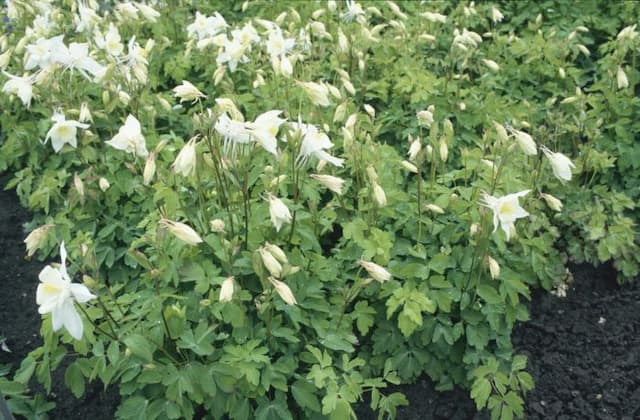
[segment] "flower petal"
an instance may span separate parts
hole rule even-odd
[[[96,295],[92,294],[87,287],[82,284],[71,283],[70,287],[70,291],[76,301],[80,303],[84,303],[92,299],[96,299]]]

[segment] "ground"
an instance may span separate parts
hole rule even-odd
[[[560,298],[541,292],[535,292],[531,304],[531,321],[516,327],[513,340],[518,352],[529,356],[529,370],[535,379],[536,387],[526,398],[526,419],[640,419],[640,285],[636,283],[620,286],[615,283],[615,274],[610,267],[577,266],[572,269],[575,281],[566,298]],[[40,344],[38,333],[41,321],[35,303],[35,292],[38,281],[37,276],[45,263],[25,259],[23,224],[29,221],[29,214],[21,208],[13,191],[0,191],[0,306],[0,336],[5,337],[9,353],[0,349],[0,364],[11,364],[15,369],[26,354]],[[477,413],[468,393],[462,390],[440,393],[435,391],[427,378],[401,388],[412,404],[398,413],[398,419],[488,419],[487,413]],[[64,386],[61,371],[55,376],[53,393],[48,397],[58,405],[50,414],[51,418],[78,419],[112,419],[119,400],[116,390],[103,391],[99,382],[89,386],[82,402],[75,399]],[[0,177],[0,186],[4,185],[9,177]],[[363,418],[370,417],[361,411]]]

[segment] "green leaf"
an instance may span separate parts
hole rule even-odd
[[[320,403],[316,394],[318,391],[312,384],[306,381],[302,380],[297,380],[291,387],[292,394],[297,403],[303,408],[307,408],[315,412],[320,412],[321,408]]]
[[[146,413],[149,402],[148,400],[140,396],[135,396],[127,399],[120,405],[116,413],[116,417],[120,419],[143,420],[147,419]]]
[[[153,352],[155,351],[155,347],[143,336],[139,334],[132,334],[123,340],[125,344],[132,354],[144,360],[145,362],[150,363],[153,361]]]
[[[70,365],[66,369],[64,378],[65,380],[65,385],[70,388],[70,389],[76,398],[80,398],[83,394],[85,389],[85,384],[84,377],[79,366],[77,362],[75,362]]]
[[[503,299],[501,297],[494,288],[488,285],[480,285],[477,290],[479,296],[484,299],[487,303],[492,304],[499,304],[503,303]]]
[[[441,253],[439,253],[432,258],[429,262],[428,265],[430,269],[440,274],[444,274],[447,268],[450,268],[454,266],[454,262],[452,258],[448,255]]]
[[[329,420],[347,420],[355,417],[353,411],[349,402],[342,398],[338,398],[336,405],[334,409],[329,416]]]
[[[14,376],[14,380],[19,383],[23,384],[27,384],[32,376],[35,370],[36,366],[36,361],[31,357],[26,357],[22,362],[19,369]]]
[[[475,401],[477,409],[480,410],[484,408],[491,393],[491,385],[488,379],[484,378],[480,378],[474,382],[470,394],[472,399]]]
[[[184,332],[180,337],[177,343],[178,347],[192,350],[195,353],[200,356],[206,356],[210,355],[214,352],[214,348],[211,343],[212,341],[213,327],[207,328],[206,324],[202,323],[196,327],[195,332],[189,329]]]

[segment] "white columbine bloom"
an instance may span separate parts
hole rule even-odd
[[[191,83],[185,80],[183,80],[182,84],[174,88],[173,91],[175,97],[179,98],[181,103],[185,101],[192,101],[193,103],[197,102],[201,98],[206,98],[206,95]]]
[[[15,95],[20,99],[24,106],[28,108],[30,107],[30,104],[33,97],[33,81],[31,77],[20,77],[11,75],[5,72],[2,72],[10,79],[3,85],[2,92],[5,93]]]
[[[250,143],[252,134],[247,128],[245,121],[234,120],[229,117],[226,112],[221,114],[214,126],[216,132],[224,138],[224,153],[228,154],[230,148],[233,156],[235,156],[237,145],[247,144]]]
[[[285,204],[278,198],[271,194],[268,195],[269,204],[269,208],[271,220],[277,231],[279,231],[284,223],[290,223],[292,218],[291,214],[289,210]]]
[[[183,223],[170,220],[162,218],[158,223],[166,227],[170,230],[172,234],[182,241],[190,245],[195,246],[198,244],[203,242],[202,238],[198,234],[194,229],[187,225]]]
[[[141,126],[139,121],[132,115],[128,115],[124,125],[119,130],[117,134],[110,140],[105,143],[119,150],[122,150],[140,157],[145,158],[148,156],[148,152],[146,148],[145,140],[141,133]]]
[[[221,286],[219,297],[219,302],[228,302],[232,300],[234,289],[235,284],[235,280],[234,275],[226,278],[223,282]]]
[[[331,103],[329,96],[329,89],[326,83],[304,82],[297,82],[299,86],[301,86],[305,92],[309,97],[313,104],[323,107],[328,107]]]
[[[300,131],[302,135],[302,142],[299,154],[296,159],[296,163],[299,165],[307,164],[306,163],[311,155],[322,161],[326,161],[335,166],[342,167],[344,160],[333,156],[324,150],[333,147],[333,144],[325,133],[319,130],[313,125],[299,122],[293,124],[293,128]]]
[[[505,233],[508,242],[512,231],[515,231],[515,221],[520,218],[526,217],[530,214],[520,206],[518,198],[528,194],[531,190],[525,190],[520,192],[506,195],[501,197],[494,197],[484,192],[481,204],[492,210],[493,214],[494,233],[499,225]]]
[[[297,303],[296,299],[288,285],[285,283],[272,277],[268,277],[271,283],[278,294],[286,304],[291,305],[296,305]]]
[[[616,75],[618,89],[624,89],[628,87],[629,86],[629,82],[626,74],[621,66],[618,66],[617,71],[617,77]]]
[[[541,145],[541,148],[545,155],[549,160],[551,164],[554,175],[562,182],[571,180],[572,176],[571,168],[575,168],[575,166],[568,157],[561,153],[557,152],[552,152],[547,148]]]
[[[357,263],[368,272],[369,275],[375,280],[382,283],[391,279],[392,277],[391,273],[381,266],[375,263],[367,261],[362,260],[358,260]]]
[[[283,112],[279,110],[272,110],[259,115],[254,122],[247,123],[246,126],[253,139],[257,142],[267,151],[277,157],[277,139],[276,137],[280,127],[286,120],[278,117]]]
[[[516,130],[510,127],[509,130],[514,136],[516,141],[520,147],[526,155],[537,155],[537,151],[536,144],[532,137],[527,133],[523,131]]]
[[[175,173],[179,173],[186,177],[195,173],[196,169],[197,156],[196,153],[196,144],[197,136],[195,136],[187,142],[187,143],[181,150],[175,160],[172,166]]]
[[[345,181],[342,179],[334,176],[328,175],[315,174],[311,174],[310,177],[321,183],[323,185],[330,190],[339,195],[342,195],[342,189]]]
[[[38,311],[41,314],[51,313],[52,326],[54,331],[58,331],[63,325],[73,338],[81,340],[83,332],[83,326],[82,321],[74,306],[74,302],[84,303],[97,297],[89,291],[87,287],[81,284],[72,283],[66,268],[66,260],[67,254],[63,242],[60,247],[61,265],[56,268],[48,265],[40,272],[39,277],[40,283],[37,288],[36,297],[36,302],[39,306]]]
[[[61,150],[65,143],[70,145],[75,148],[77,147],[77,128],[87,129],[90,125],[84,124],[74,120],[66,120],[63,113],[55,113],[51,119],[55,123],[48,132],[44,141],[51,139],[51,143],[55,152],[59,152]]]

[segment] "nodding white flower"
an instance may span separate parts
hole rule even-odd
[[[55,113],[50,120],[55,122],[46,135],[45,142],[50,139],[53,148],[55,152],[59,152],[61,150],[65,143],[75,148],[77,147],[77,128],[87,129],[90,125],[84,124],[74,120],[66,120],[63,113]]]
[[[419,111],[416,114],[416,116],[420,125],[428,127],[434,122],[433,110],[434,110],[432,106],[431,105],[428,109]]]
[[[289,210],[282,200],[278,198],[271,194],[268,195],[269,205],[270,217],[273,224],[277,231],[281,230],[282,225],[286,223],[291,223],[292,216]]]
[[[77,192],[81,198],[84,198],[85,194],[83,181],[82,180],[77,173],[75,171],[73,180],[74,186]]]
[[[231,40],[226,40],[223,47],[222,52],[218,54],[216,61],[219,64],[226,64],[229,69],[229,71],[233,73],[237,68],[238,64],[246,63],[250,60],[245,54],[251,44],[243,44],[238,38],[234,38]]]
[[[196,12],[196,16],[194,22],[187,26],[187,30],[189,38],[200,40],[213,37],[225,30],[228,25],[225,20],[224,17],[217,12],[215,12],[213,16],[209,17],[198,12]]]
[[[408,153],[408,157],[410,161],[415,161],[417,156],[420,152],[422,148],[421,142],[420,138],[417,138],[411,142],[410,145]]]
[[[145,163],[145,166],[143,172],[143,185],[149,185],[152,180],[156,170],[156,153],[152,152],[148,157]]]
[[[487,254],[486,259],[489,268],[491,277],[492,279],[496,279],[500,274],[500,266],[498,262],[493,258]]]
[[[53,62],[53,54],[67,49],[63,42],[63,34],[49,39],[39,38],[35,43],[25,46],[26,51],[25,56],[26,57],[25,70],[30,70],[36,67],[43,69],[49,67]]]
[[[636,30],[637,24],[633,24],[635,25],[628,26],[622,29],[617,36],[617,40],[629,39],[630,40],[635,39],[638,34]]]
[[[105,192],[110,188],[110,184],[108,180],[106,178],[102,177],[101,177],[98,182],[100,190],[103,192]]]
[[[374,109],[371,105],[365,104],[364,103],[363,107],[365,111],[372,119],[374,119],[376,114],[375,107]]]
[[[263,264],[265,267],[273,277],[280,278],[282,273],[282,266],[280,263],[271,252],[264,248],[259,248],[258,251],[262,260]]]
[[[439,206],[435,204],[430,203],[425,205],[425,209],[426,209],[435,214],[443,214],[445,213],[443,209]]]
[[[374,183],[373,187],[373,191],[374,199],[378,207],[382,207],[386,206],[387,202],[386,194],[385,193],[383,189],[378,183]]]
[[[155,22],[160,15],[160,13],[154,9],[152,7],[140,2],[135,2],[134,4],[138,10],[144,18],[151,22]]]
[[[509,137],[507,131],[504,126],[499,123],[493,120],[493,124],[499,139],[500,140],[506,142],[508,141]]]
[[[93,122],[92,116],[89,108],[87,102],[82,102],[81,107],[79,115],[79,121],[82,122],[86,122],[90,121]]]
[[[494,228],[493,233],[500,226],[505,233],[507,241],[509,241],[512,230],[515,231],[515,221],[520,218],[526,217],[530,214],[520,206],[518,198],[528,194],[531,190],[525,190],[520,192],[506,195],[501,197],[495,197],[488,194],[484,193],[480,204],[492,210],[493,214],[493,220]]]
[[[369,275],[375,280],[382,283],[391,279],[392,277],[391,273],[381,266],[375,263],[367,261],[362,260],[358,260],[357,263],[368,272]]]
[[[223,220],[219,219],[215,219],[210,221],[210,227],[212,232],[217,233],[225,233],[225,227],[226,229],[225,223]]]
[[[305,92],[309,97],[313,104],[323,107],[328,107],[331,103],[329,97],[330,91],[328,87],[325,83],[303,82],[298,81],[297,84],[302,87]]]
[[[562,210],[563,205],[561,201],[552,195],[550,194],[545,193],[541,193],[542,198],[543,198],[549,207],[553,210],[559,212]]]
[[[447,19],[447,16],[439,13],[431,12],[425,12],[420,15],[423,17],[427,20],[434,23],[445,23]]]
[[[89,43],[78,43],[72,42],[68,48],[64,46],[58,50],[52,53],[52,60],[61,65],[66,69],[74,69],[79,71],[83,76],[89,80],[91,80],[89,74],[94,77],[105,71],[103,66],[89,55]]]
[[[194,229],[189,226],[185,224],[180,222],[176,222],[168,219],[162,218],[158,223],[168,228],[170,232],[180,240],[190,245],[194,246],[204,241],[202,239]]]
[[[146,158],[149,154],[146,148],[145,140],[141,133],[141,126],[139,121],[133,116],[129,114],[124,124],[113,138],[105,143],[117,149],[132,153],[139,157]]]
[[[137,15],[138,11],[134,5],[130,2],[122,2],[115,6],[117,16],[119,20],[133,20],[137,19]]]
[[[400,162],[403,167],[407,170],[412,173],[418,173],[418,169],[417,166],[410,162],[406,160],[404,160]]]
[[[269,280],[278,294],[285,303],[289,305],[296,305],[297,303],[296,299],[291,290],[287,284],[279,280],[269,276]]]
[[[276,137],[280,127],[286,120],[278,117],[283,112],[279,110],[272,110],[259,115],[254,121],[246,124],[248,131],[256,142],[257,142],[267,151],[277,157],[277,139]]]
[[[344,33],[340,27],[338,29],[338,36],[337,51],[343,53],[348,51],[349,49],[349,42],[347,37]]]
[[[439,144],[439,154],[442,161],[442,162],[446,162],[448,157],[448,147],[444,138],[441,138]]]
[[[76,310],[74,302],[84,303],[97,297],[89,291],[87,287],[81,284],[72,283],[66,268],[66,260],[67,254],[63,241],[60,248],[61,263],[59,267],[55,268],[49,265],[45,266],[39,275],[40,284],[38,285],[36,293],[36,302],[39,306],[38,311],[41,314],[51,313],[52,326],[54,331],[58,331],[60,328],[64,327],[72,337],[78,340],[82,339],[83,329],[82,321]]]
[[[228,98],[216,98],[215,101],[217,107],[221,113],[225,113],[229,114],[232,119],[242,122],[244,121],[244,117],[240,111],[232,100]]]
[[[74,16],[74,22],[76,26],[76,32],[92,31],[95,26],[101,21],[101,17],[85,2],[81,0],[79,0],[77,4],[78,6],[78,15]]]
[[[288,263],[288,259],[286,255],[282,249],[278,246],[277,245],[266,242],[264,248],[265,249],[276,258],[279,262],[283,264],[287,264]]]
[[[223,137],[224,141],[223,149],[225,154],[228,154],[230,148],[233,156],[235,158],[237,146],[250,143],[252,134],[247,128],[246,122],[242,121],[233,120],[225,113],[221,114],[214,126],[216,132]]]
[[[532,137],[527,133],[522,131],[516,130],[510,127],[509,126],[509,130],[514,136],[516,141],[520,147],[526,155],[537,155],[537,149],[536,144]]]
[[[242,44],[250,45],[255,44],[260,42],[260,37],[258,33],[251,23],[252,22],[248,22],[240,29],[236,29],[232,30],[232,37],[239,39]]]
[[[173,92],[175,97],[180,98],[180,102],[189,101],[196,102],[202,98],[206,98],[206,95],[191,83],[185,80],[183,80],[181,85],[174,87]]]
[[[620,65],[619,67],[618,65],[617,74],[617,83],[618,89],[624,89],[628,87],[629,86],[629,82],[626,74]]]
[[[482,59],[482,61],[487,67],[493,71],[499,71],[500,67],[498,63],[497,64],[494,60],[488,59]]]
[[[226,278],[223,282],[221,286],[219,297],[219,302],[227,302],[231,301],[233,296],[235,285],[235,280],[234,275]]]
[[[29,108],[33,95],[33,86],[34,82],[31,76],[20,77],[11,75],[5,72],[2,72],[10,79],[5,82],[1,92],[12,95],[16,95],[27,108]]]
[[[33,256],[36,250],[40,248],[46,238],[49,231],[55,225],[51,224],[45,224],[33,230],[24,240],[27,252],[27,256],[29,257]]]
[[[326,161],[337,167],[342,167],[344,160],[333,156],[324,150],[333,147],[333,144],[325,133],[319,130],[314,125],[298,122],[292,124],[294,130],[299,130],[302,135],[302,142],[299,154],[296,159],[296,163],[298,166],[306,164],[311,156],[323,161]]]
[[[343,192],[342,189],[345,181],[343,179],[333,176],[329,175],[311,174],[310,177],[314,179],[330,190],[339,195],[342,195]]]
[[[545,146],[541,146],[542,151],[549,160],[552,166],[552,170],[554,175],[562,182],[571,180],[572,176],[571,168],[575,168],[575,166],[568,157],[561,153],[557,152],[552,152],[547,148]]]
[[[357,20],[360,24],[365,14],[365,12],[360,4],[353,0],[346,0],[346,6],[347,10],[342,13],[342,17],[345,22],[351,22]]]
[[[494,6],[492,6],[491,11],[491,17],[493,22],[496,23],[500,22],[503,20],[504,16],[500,11],[499,9],[498,9]]]
[[[178,173],[186,177],[187,177],[195,173],[196,169],[197,160],[196,149],[196,144],[197,136],[195,136],[187,142],[181,150],[177,156],[172,166],[175,173]]]

